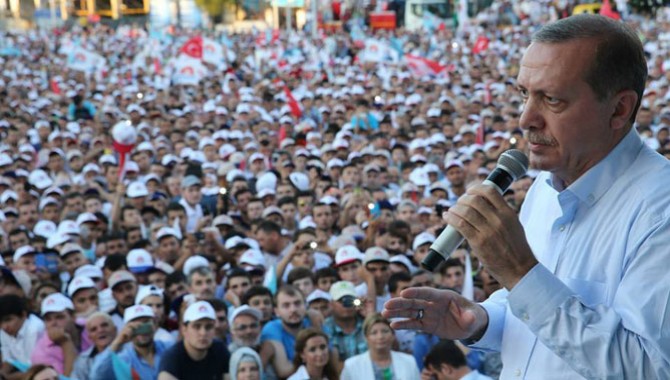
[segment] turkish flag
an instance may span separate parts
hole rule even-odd
[[[298,102],[293,96],[293,95],[287,86],[284,86],[284,90],[287,100],[288,105],[291,109],[291,113],[294,117],[299,118],[302,116],[302,112],[300,108],[300,106]]]
[[[52,92],[57,95],[61,95],[62,93],[62,92],[57,81],[55,79],[51,79],[50,83],[50,87]]]
[[[420,78],[424,76],[443,76],[447,75],[447,67],[439,64],[440,63],[426,58],[409,54],[405,55],[406,64],[408,68],[414,77]]]
[[[612,9],[612,7],[609,0],[604,0],[602,4],[601,8],[599,12],[600,15],[611,18],[616,20],[620,20],[621,18],[620,14]]]
[[[188,40],[182,47],[179,52],[187,55],[193,58],[199,59],[203,59],[203,40],[201,36],[195,36]]]
[[[486,50],[487,50],[489,43],[489,39],[483,36],[479,36],[474,45],[472,50],[473,54],[479,54]]]

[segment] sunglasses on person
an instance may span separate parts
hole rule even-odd
[[[336,302],[338,302],[343,306],[346,308],[358,307],[361,306],[361,300],[352,296],[348,295],[342,297]]]

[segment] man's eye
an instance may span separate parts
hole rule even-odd
[[[560,100],[556,98],[547,96],[549,97],[546,97],[546,102],[551,105],[556,105],[560,103]]]

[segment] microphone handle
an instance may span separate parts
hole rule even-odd
[[[450,225],[447,226],[438,237],[434,243],[430,246],[428,255],[424,259],[421,264],[425,268],[431,272],[435,270],[439,264],[448,259],[453,251],[462,243],[464,239],[456,229]],[[496,168],[482,184],[493,187],[502,195],[513,181],[512,177],[502,169]],[[437,250],[441,247],[450,247],[447,252],[441,253]]]

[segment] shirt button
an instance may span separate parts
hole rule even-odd
[[[562,233],[565,229],[565,225],[561,225],[559,228],[559,229]]]
[[[522,318],[524,321],[528,321],[530,318],[528,314],[529,313],[524,313],[522,314]]]
[[[595,198],[593,195],[589,195],[587,198],[589,202],[593,202]]]
[[[521,371],[520,369],[516,369],[515,371],[515,375],[516,377],[520,377],[521,375]]]

